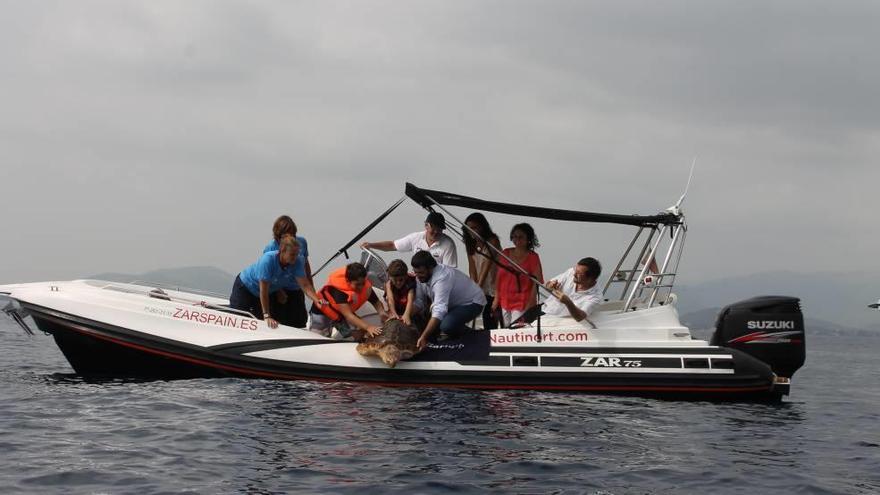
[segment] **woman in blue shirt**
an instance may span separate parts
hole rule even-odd
[[[291,277],[283,288],[277,292],[275,297],[270,299],[271,313],[276,316],[281,324],[302,328],[306,326],[308,315],[305,302],[305,296],[300,285],[295,278]],[[304,259],[305,277],[312,283],[311,267],[308,256],[308,245],[305,238],[297,235],[297,226],[291,217],[283,214],[274,221],[272,232],[274,238],[265,246],[263,253],[279,250],[279,242],[282,236],[287,235],[294,236],[300,245],[300,256]]]
[[[313,286],[306,276],[304,258],[299,254],[300,250],[298,243],[294,236],[286,235],[280,239],[278,251],[270,251],[263,254],[257,262],[244,269],[236,278],[230,298],[230,307],[248,312],[266,321],[270,328],[277,328],[278,320],[273,315],[270,301],[272,296],[289,284],[291,280],[296,280],[303,292],[319,306],[323,303],[315,292]]]

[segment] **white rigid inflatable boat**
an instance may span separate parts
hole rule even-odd
[[[775,400],[789,393],[791,375],[804,363],[804,326],[797,298],[768,295],[733,304],[721,311],[712,341],[698,340],[679,321],[672,286],[686,232],[685,216],[675,207],[656,216],[598,214],[497,203],[407,185],[407,195],[426,208],[436,207],[457,221],[446,206],[573,221],[618,223],[638,227],[638,232],[604,286],[607,300],[584,322],[544,315],[521,328],[468,331],[463,338],[434,344],[413,358],[390,368],[376,357],[363,357],[355,351],[356,343],[336,340],[301,329],[280,326],[275,330],[248,314],[228,308],[228,299],[155,286],[90,280],[0,285],[0,299],[7,300],[6,313],[31,332],[26,316],[30,315],[39,329],[51,335],[78,375],[161,379],[234,376],[272,379],[364,382],[383,385],[579,391],[685,398],[744,400]],[[380,283],[382,262],[373,252],[364,253],[373,280]],[[641,260],[663,260],[658,273],[651,273]],[[361,308],[361,316],[378,323],[378,317]],[[621,288],[619,299],[608,297],[615,285]],[[634,259],[631,269],[623,267]]]

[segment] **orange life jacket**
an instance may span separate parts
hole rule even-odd
[[[345,277],[346,267],[341,267],[330,274],[327,282],[317,294],[329,303],[321,306],[320,311],[333,321],[341,321],[344,317],[338,310],[339,304],[348,304],[352,312],[356,312],[361,306],[367,302],[372,290],[371,282],[367,279],[363,287],[360,291],[355,291],[351,286]],[[328,290],[332,287],[346,294],[347,298],[344,303],[337,303]]]

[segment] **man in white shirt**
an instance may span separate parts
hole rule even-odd
[[[441,213],[431,212],[425,220],[425,230],[412,233],[400,239],[392,241],[364,242],[360,247],[385,251],[413,252],[427,251],[434,257],[437,263],[452,267],[457,269],[457,253],[455,244],[452,238],[442,232],[446,227],[445,219]]]
[[[571,268],[547,282],[545,286],[551,291],[556,298],[549,298],[544,302],[543,311],[548,315],[563,317],[572,317],[577,321],[581,321],[588,317],[598,305],[602,302],[603,294],[597,283],[598,278],[601,273],[601,266],[596,259],[589,257],[580,260],[575,267]]]
[[[441,337],[457,337],[467,329],[467,323],[481,315],[486,299],[483,290],[467,275],[454,268],[437,263],[433,256],[427,251],[419,251],[412,257],[411,264],[418,281],[424,285],[425,293],[432,300],[431,316],[417,343],[419,350],[424,349],[433,333],[439,328]]]

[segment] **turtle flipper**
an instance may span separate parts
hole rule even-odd
[[[395,346],[391,345],[387,345],[378,350],[378,354],[379,356],[385,364],[392,368],[394,368],[401,358],[401,351]]]

